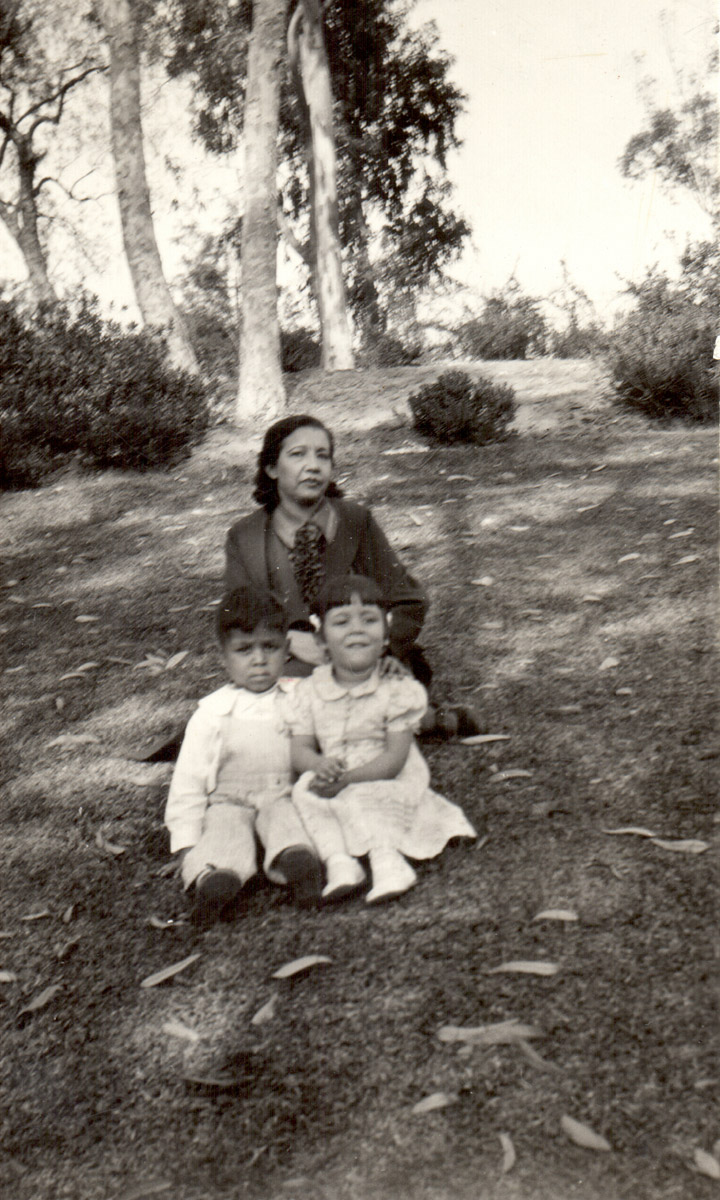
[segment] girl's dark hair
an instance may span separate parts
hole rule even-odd
[[[376,605],[387,613],[388,605],[379,586],[374,580],[361,575],[349,574],[350,575],[330,577],[322,587],[313,610],[321,621],[332,608],[344,606],[351,603],[353,595],[358,595],[363,604]]]
[[[254,500],[270,514],[278,504],[279,500],[276,481],[268,476],[266,468],[276,466],[284,441],[298,429],[308,426],[322,430],[328,437],[331,459],[334,455],[334,440],[331,431],[318,419],[309,415],[301,414],[284,418],[275,423],[267,429],[258,458],[253,495]],[[326,493],[329,497],[340,497],[343,493],[333,481],[329,483]]]
[[[248,587],[243,587],[229,592],[224,595],[216,611],[215,624],[216,635],[221,647],[225,645],[231,631],[237,629],[247,634],[251,634],[261,625],[272,631],[285,635],[288,629],[288,617],[283,607],[273,594]]]

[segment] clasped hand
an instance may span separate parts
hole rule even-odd
[[[324,757],[318,761],[309,789],[321,798],[333,798],[346,786],[344,782],[345,766],[341,759]]]

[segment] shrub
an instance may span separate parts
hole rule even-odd
[[[171,463],[201,436],[207,424],[207,406],[201,381],[168,366],[163,339],[147,331],[127,330],[100,317],[95,300],[84,297],[76,307],[60,302],[41,305],[33,314],[23,314],[8,301],[0,300],[0,428],[3,440],[0,484],[4,487],[33,486],[55,465],[72,455],[88,466],[143,468]]]
[[[635,299],[635,307],[617,322],[610,336],[607,360],[612,383],[614,403],[622,407],[660,421],[680,420],[704,423],[717,419],[717,369],[713,364],[713,347],[720,319],[720,307],[716,271],[708,266],[717,266],[720,256],[713,245],[691,247],[683,257],[681,279],[673,281],[657,271],[651,271],[639,285],[632,285],[629,290]]]
[[[316,337],[311,331],[301,328],[290,330],[281,330],[281,359],[283,372],[297,372],[317,368],[321,363],[321,349]]]
[[[540,310],[538,300],[523,294],[516,280],[511,280],[504,291],[492,294],[485,302],[481,315],[466,322],[458,331],[458,338],[462,351],[471,358],[480,359],[523,360],[532,356],[542,355],[546,349],[548,333],[547,324]]]
[[[508,436],[508,428],[515,415],[515,394],[513,389],[504,385],[497,385],[485,377],[474,381],[462,371],[449,371],[440,375],[436,381],[408,398],[413,417],[415,429],[430,440],[444,443],[453,442],[468,442],[479,444],[501,440]]]

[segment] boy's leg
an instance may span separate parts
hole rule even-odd
[[[198,843],[187,852],[182,867],[182,879],[186,890],[194,881],[196,894],[196,918],[204,923],[217,918],[224,907],[237,897],[245,883],[257,872],[257,864],[254,832],[255,812],[251,809],[232,804],[211,804],[206,812],[203,833]]]
[[[321,881],[320,863],[317,854],[296,810],[288,798],[279,798],[264,803],[259,807],[256,820],[256,832],[265,850],[264,869],[267,876],[272,882],[288,887],[294,901],[301,906],[313,906],[318,899]]]

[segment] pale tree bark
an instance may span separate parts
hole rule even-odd
[[[305,106],[311,149],[309,166],[312,221],[312,239],[315,261],[314,275],[322,337],[322,363],[326,370],[352,369],[354,365],[351,334],[347,312],[339,234],[336,157],[331,80],[322,27],[322,16],[318,0],[301,0],[291,22],[288,39],[291,63],[296,67],[295,76],[301,104]]]
[[[31,137],[22,135],[14,130],[13,142],[16,154],[18,187],[17,200],[13,204],[0,200],[0,217],[19,248],[27,269],[30,288],[37,301],[55,300],[55,294],[49,279],[46,255],[39,236],[37,196],[39,188],[35,181],[36,170],[42,156],[33,151]]]
[[[173,301],[165,279],[154,230],[149,190],[147,182],[141,116],[139,51],[134,16],[130,0],[100,0],[101,17],[108,41],[110,60],[110,93],[112,146],[116,177],[116,184],[124,247],[136,299],[144,322],[148,325],[162,328],[166,336],[169,356],[174,365],[196,374],[198,365],[182,319]]]
[[[285,405],[277,308],[277,143],[279,112],[280,67],[284,53],[285,20],[288,0],[254,0],[253,23],[249,48],[244,118],[244,208],[241,244],[241,328],[239,385],[236,412],[237,421],[242,422],[262,416],[266,420],[275,418]]]

